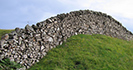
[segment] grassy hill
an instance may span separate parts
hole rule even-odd
[[[133,41],[127,41],[110,37],[103,35],[84,35],[80,34],[80,35],[73,36],[67,39],[67,41],[63,43],[64,44],[56,47],[58,48],[53,48],[53,49],[49,51],[47,55],[37,63],[34,65],[29,69],[27,70],[132,70],[133,68]],[[4,34],[4,33],[0,31],[0,34]]]
[[[73,36],[70,38],[66,40],[68,41],[62,44],[64,45],[58,46],[55,48],[49,51],[47,55],[37,63],[34,65],[29,69],[27,70],[132,70],[133,68],[133,41],[126,41],[110,37],[103,35],[76,35],[78,36]]]

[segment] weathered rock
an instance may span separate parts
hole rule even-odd
[[[29,30],[34,32],[34,29],[30,26],[27,24],[25,27],[26,30]]]
[[[47,19],[46,22],[48,23],[52,23],[52,20],[51,19]]]
[[[1,37],[1,40],[8,40],[9,39],[9,35],[7,34],[5,34],[5,35]]]
[[[21,29],[19,28],[15,28],[15,30],[18,34],[19,33]]]
[[[53,42],[53,38],[51,37],[49,37],[48,40],[49,42]]]
[[[0,56],[0,60],[1,60],[5,57],[4,54],[1,54]]]
[[[22,41],[22,37],[19,37],[18,40],[18,45],[21,45]]]
[[[0,48],[4,48],[3,47],[5,40],[0,40]]]
[[[45,47],[42,45],[40,50],[43,50]]]
[[[14,58],[13,57],[9,57],[10,61],[14,61]]]
[[[22,58],[25,58],[26,60],[27,56],[26,54],[22,56],[24,57]]]
[[[21,36],[24,40],[26,37],[24,33],[22,33]]]
[[[14,58],[17,58],[19,56],[15,55],[14,54]]]

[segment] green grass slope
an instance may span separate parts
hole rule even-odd
[[[47,55],[37,63],[34,65],[29,69],[27,70],[132,70],[133,68],[133,41],[126,41],[110,37],[103,35],[84,35],[80,34],[82,35],[73,36],[66,40],[68,41],[62,44],[64,45],[57,46],[57,48],[55,48],[49,51]]]
[[[63,43],[64,44],[56,47],[58,48],[53,48],[53,49],[49,51],[47,55],[37,63],[34,65],[29,69],[27,70],[132,70],[133,68],[133,41],[126,41],[119,39],[114,38],[103,35],[85,35],[79,34],[81,35],[73,36],[67,39],[67,41]],[[5,34],[10,32],[14,30],[1,30],[0,28],[0,37]]]

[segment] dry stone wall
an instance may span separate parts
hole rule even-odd
[[[110,16],[106,14],[89,10],[81,10],[79,11],[75,11],[68,13],[64,14],[60,14],[54,17],[49,18],[44,21],[40,22],[35,25],[29,26],[30,25],[26,25],[24,29],[18,28],[14,29],[16,30],[12,32],[3,36],[0,42],[0,60],[2,60],[4,58],[8,58],[12,61],[14,61],[21,64],[25,66],[26,69],[33,65],[35,62],[39,62],[39,59],[43,58],[47,53],[50,49],[54,48],[59,45],[60,45],[68,38],[74,35],[81,34],[101,34],[117,38],[127,40],[132,40],[133,38],[133,34],[124,27],[123,28],[122,24],[117,21]]]

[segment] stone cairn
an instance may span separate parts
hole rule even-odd
[[[50,49],[54,48],[59,45],[62,45],[63,42],[67,40],[66,39],[74,35],[81,34],[101,34],[117,38],[125,40],[132,40],[133,38],[133,34],[124,27],[123,28],[122,24],[117,21],[110,16],[104,13],[92,11],[90,10],[82,10],[78,11],[74,11],[69,13],[57,15],[57,16],[49,18],[44,21],[40,22],[35,25],[29,26],[30,25],[26,25],[24,29],[19,28],[15,28],[15,31],[12,32],[8,34],[6,34],[1,38],[0,45],[0,60],[2,60],[4,58],[8,58],[12,61],[14,61],[23,65],[24,67],[23,69],[19,69],[19,70],[23,70],[27,69],[37,62],[39,62],[39,59],[43,58],[47,53]]]

